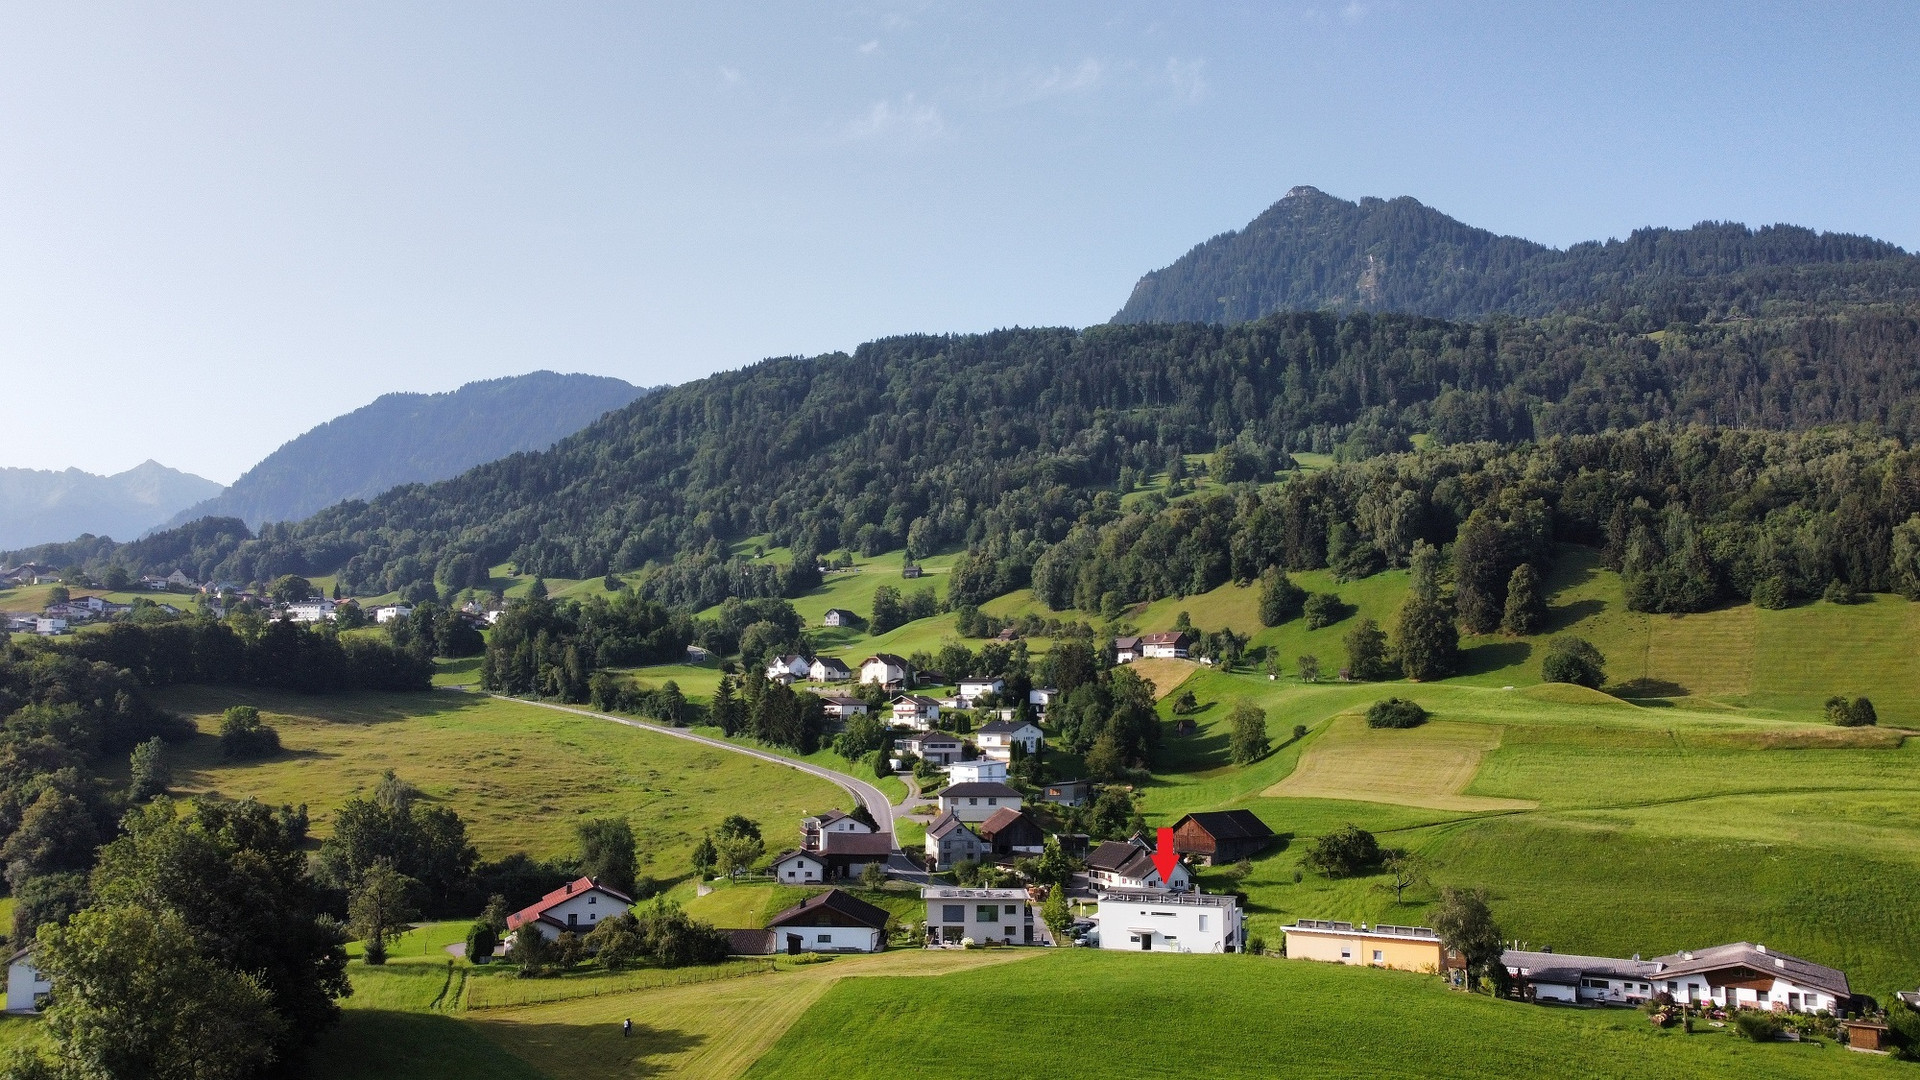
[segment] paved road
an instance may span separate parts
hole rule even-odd
[[[751,757],[804,772],[827,780],[851,792],[861,805],[865,806],[881,830],[891,837],[895,835],[893,828],[894,808],[887,796],[873,784],[845,773],[723,740],[700,735],[684,729],[612,715],[578,707],[493,694],[497,698],[651,731]],[[893,876],[923,883],[930,877],[899,851],[896,838],[895,848],[889,860],[888,869]]]

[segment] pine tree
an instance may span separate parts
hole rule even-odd
[[[1546,616],[1546,607],[1539,573],[1532,563],[1523,563],[1514,570],[1509,579],[1501,627],[1506,633],[1514,635],[1530,635],[1539,633],[1544,627]]]
[[[1459,653],[1458,632],[1451,604],[1441,592],[1438,581],[1439,552],[1433,546],[1416,540],[1411,557],[1412,585],[1400,612],[1396,629],[1400,661],[1408,679],[1428,680],[1452,673],[1458,667]]]

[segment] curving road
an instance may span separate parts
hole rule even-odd
[[[930,880],[930,876],[909,860],[899,849],[893,825],[894,806],[883,792],[870,782],[831,769],[723,740],[697,734],[685,729],[612,715],[578,707],[531,700],[499,694],[488,694],[499,699],[610,722],[695,742],[807,773],[829,781],[849,791],[869,812],[880,829],[896,841],[888,863],[888,870],[895,877],[925,883]]]

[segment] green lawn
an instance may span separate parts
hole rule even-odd
[[[448,691],[419,694],[363,694],[311,697],[226,688],[182,687],[159,693],[161,704],[192,717],[204,733],[175,757],[175,790],[309,805],[318,835],[326,834],[329,812],[352,796],[369,793],[388,767],[461,814],[482,856],[497,857],[519,849],[544,858],[572,850],[574,824],[587,815],[621,815],[633,823],[647,873],[664,881],[689,874],[691,850],[702,834],[730,813],[743,813],[764,823],[773,846],[795,831],[803,814],[852,806],[851,796],[837,786],[794,770],[667,736],[516,702]],[[262,763],[223,763],[214,736],[222,709],[243,702],[257,705],[281,735],[286,752]]]
[[[1615,1077],[1645,1080],[1770,1077],[1797,1078],[1903,1075],[1911,1068],[1830,1045],[1748,1043],[1718,1029],[1690,1035],[1654,1029],[1638,1011],[1555,1009],[1451,992],[1432,976],[1244,956],[1213,957],[1072,950],[1049,953],[1031,961],[945,975],[934,992],[887,978],[844,980],[834,985],[746,1075],[786,1080],[888,1078],[901,1075],[902,1033],[911,1032],[915,1072],[925,1075],[1014,1080],[1097,1070],[1130,1077],[1210,1078],[1410,1078]],[[992,1040],[983,1043],[978,1027],[983,1008],[992,1014]]]

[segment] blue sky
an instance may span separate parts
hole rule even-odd
[[[1111,1],[1085,4],[194,4],[5,4],[0,49],[0,355],[12,408],[0,465],[119,471],[149,457],[225,482],[297,432],[391,390],[445,390],[474,379],[546,368],[674,383],[769,356],[843,349],[887,333],[1103,322],[1142,273],[1249,219],[1297,183],[1346,197],[1412,195],[1472,224],[1557,245],[1711,218],[1869,233],[1920,250],[1920,14],[1911,4],[1494,4],[1393,2],[1150,5]]]

